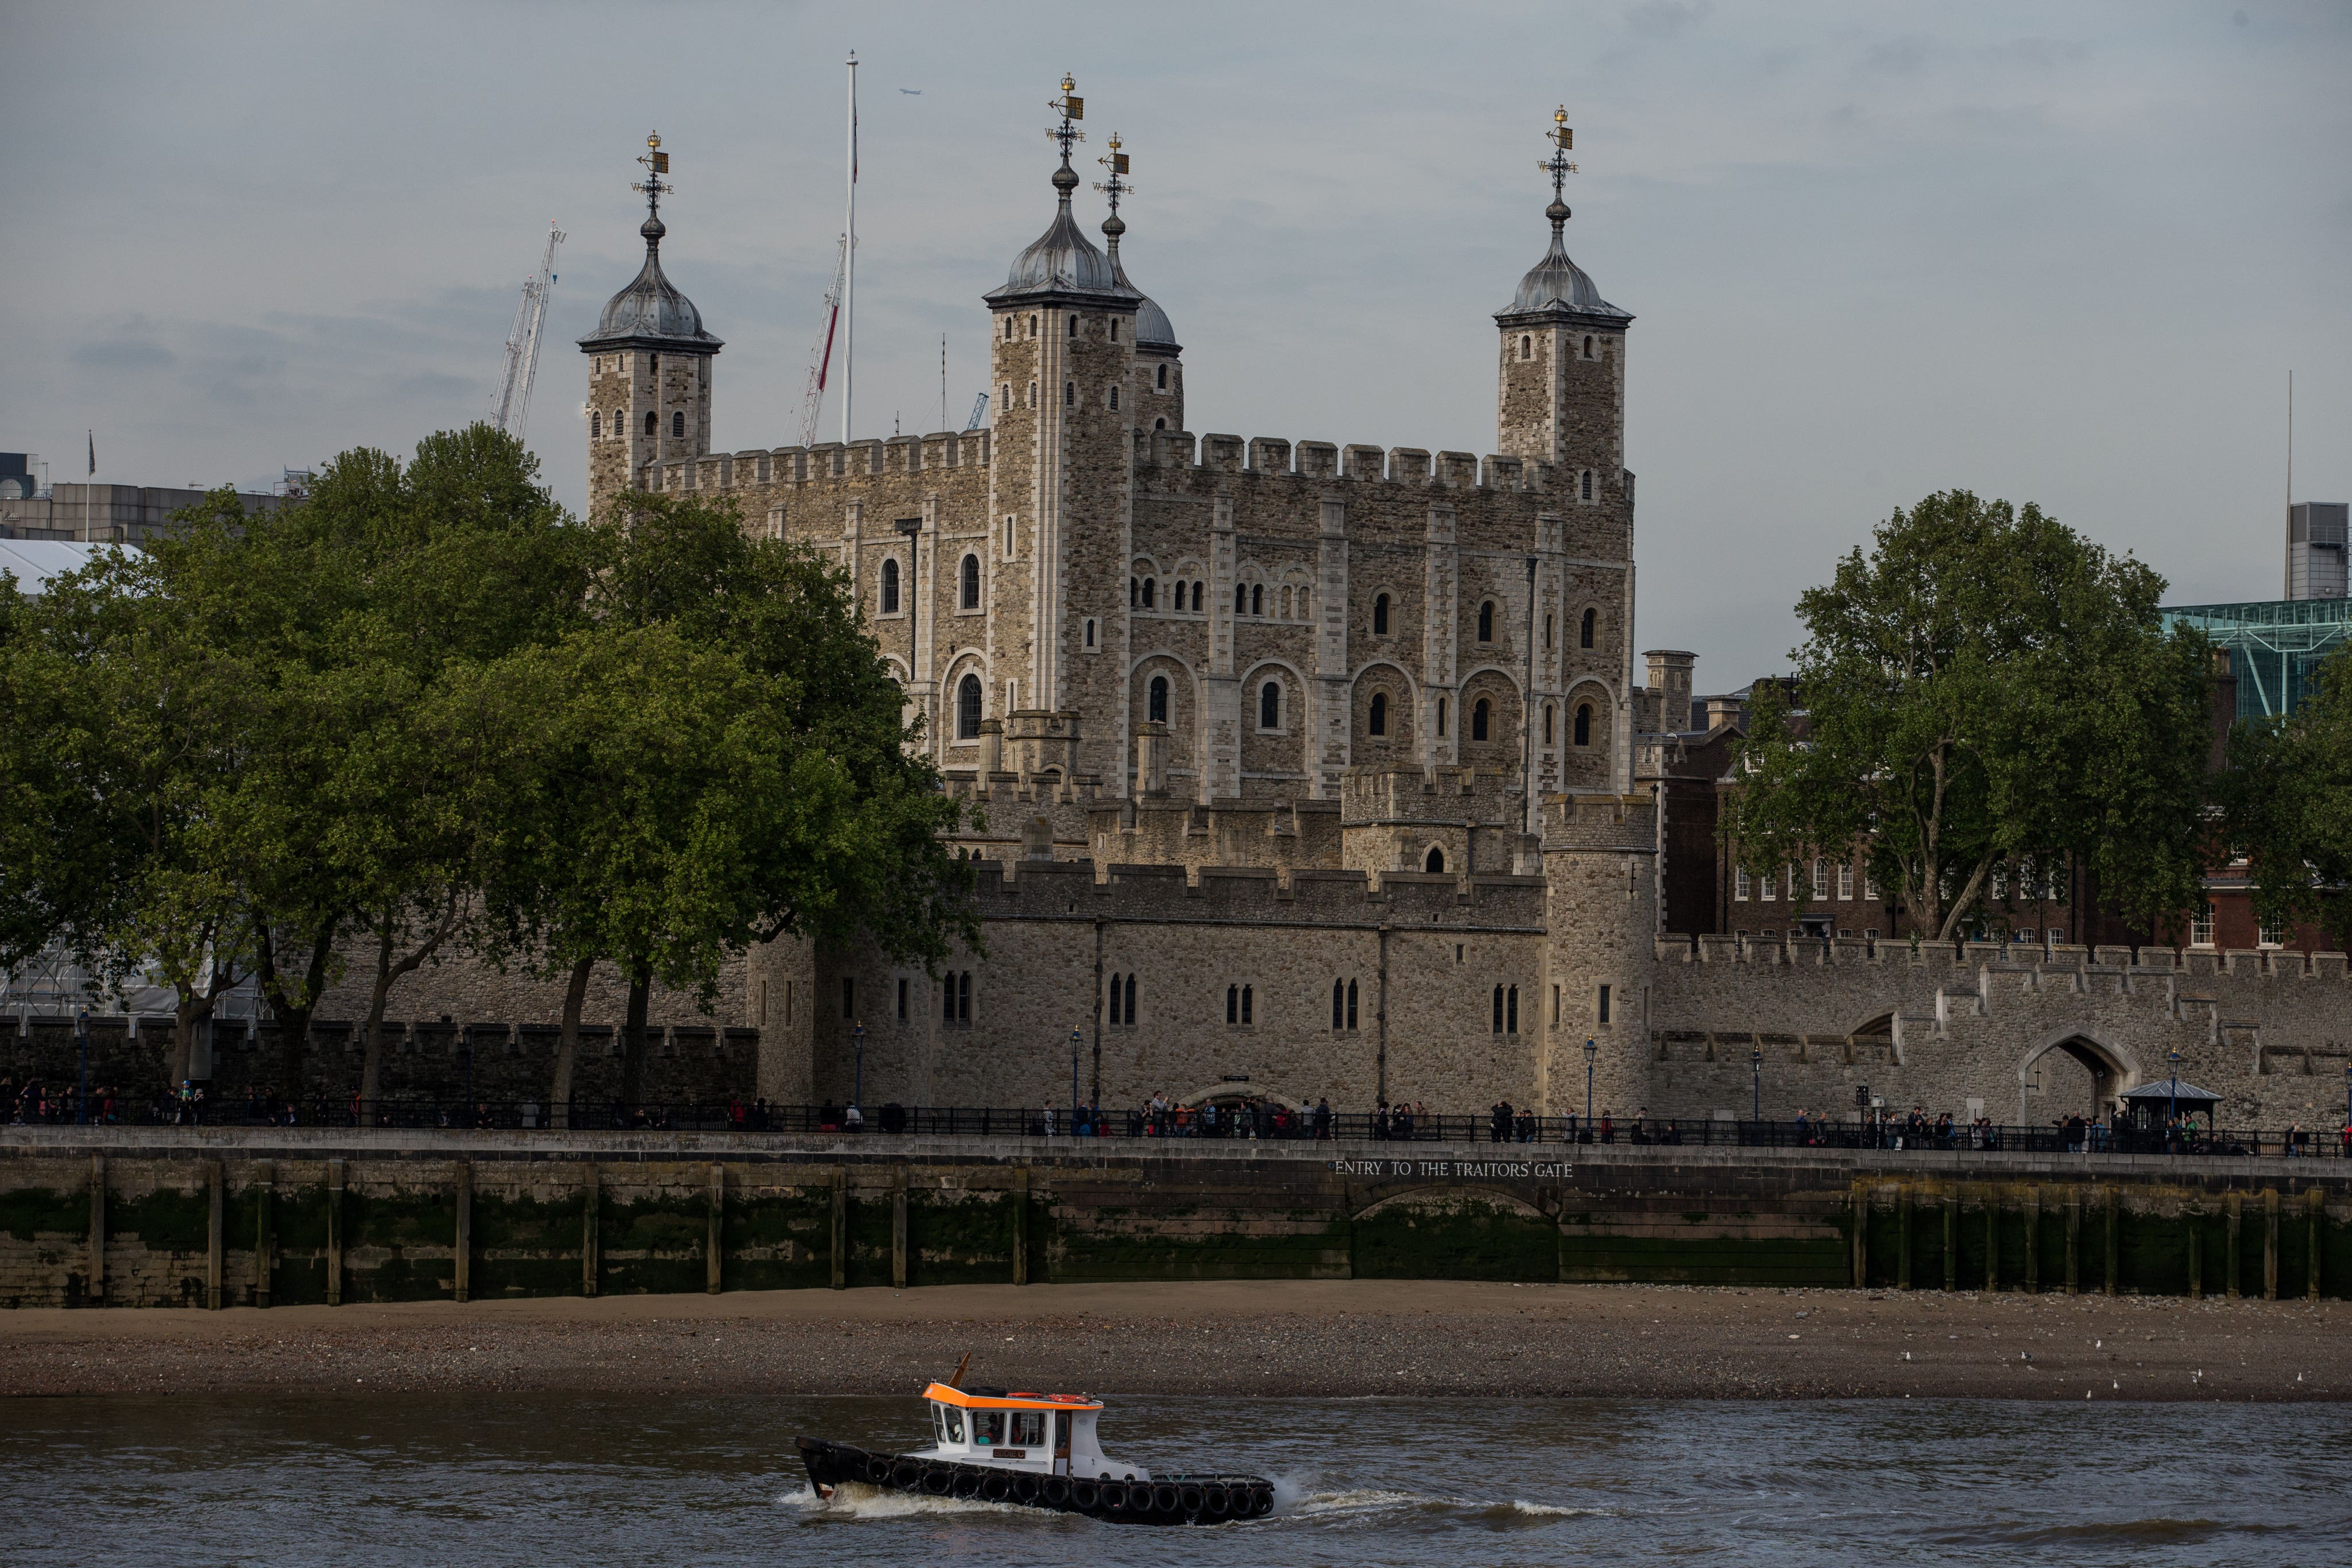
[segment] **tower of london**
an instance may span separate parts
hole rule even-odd
[[[1115,174],[1098,245],[1079,214],[1066,120],[1044,228],[985,293],[992,420],[988,429],[719,453],[710,450],[720,341],[666,273],[658,210],[644,222],[645,264],[583,340],[591,511],[634,489],[731,502],[745,524],[838,560],[949,789],[971,808],[959,847],[979,861],[986,946],[940,975],[787,941],[751,955],[734,1005],[761,1034],[760,1089],[787,1102],[863,1096],[925,1104],[1045,1103],[1080,1092],[1105,1104],[1231,1093],[1365,1107],[1378,1098],[1701,1118],[1748,1105],[1771,1065],[1773,1113],[1853,1104],[1860,1089],[2007,1119],[2051,1071],[2087,1075],[2086,1098],[2160,1075],[2168,1048],[2264,1106],[2262,1075],[2223,1066],[2231,1028],[2303,1038],[2346,997],[2341,956],[2220,967],[2200,993],[2150,951],[1874,942],[1661,936],[1660,769],[1710,727],[1693,708],[1689,655],[1652,653],[1646,685],[1634,668],[1635,489],[1623,439],[1633,320],[1570,256],[1557,152],[1545,247],[1522,277],[1495,280],[1496,436],[1487,454],[1192,432],[1177,328],[1129,275]]]

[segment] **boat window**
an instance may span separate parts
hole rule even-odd
[[[980,1447],[992,1447],[1004,1445],[1005,1412],[999,1410],[975,1410],[972,1415],[974,1442]]]
[[[1034,1411],[1014,1412],[1012,1416],[1012,1445],[1018,1447],[1041,1447],[1045,1440],[1045,1413]]]
[[[945,1444],[959,1445],[963,1442],[963,1424],[961,1411],[954,1406],[941,1405],[935,1406],[941,1438]]]

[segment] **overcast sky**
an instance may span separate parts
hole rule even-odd
[[[1125,256],[1183,340],[1194,430],[1485,452],[1493,448],[1494,312],[1544,249],[1543,131],[1563,99],[1578,135],[1570,248],[1609,299],[1632,313],[1627,460],[1638,475],[1639,645],[1696,651],[1701,689],[1725,689],[1786,663],[1795,598],[1894,507],[1949,486],[2028,501],[2167,574],[2177,603],[2280,594],[2288,371],[2295,371],[2295,498],[2352,497],[2352,6],[2343,0],[1933,5],[1643,0],[1632,4],[1146,7],[698,5],[39,5],[6,0],[0,110],[13,159],[5,230],[0,449],[34,449],[73,479],[94,426],[102,480],[253,485],[359,444],[395,450],[487,412],[517,293],[552,219],[567,231],[529,435],[557,496],[576,508],[584,488],[582,335],[639,263],[634,158],[652,128],[675,157],[665,264],[727,346],[718,363],[716,444],[722,451],[792,442],[840,222],[845,54],[863,60],[857,435],[940,426],[940,336],[948,335],[948,423],[960,427],[984,380],[984,293],[1051,215],[1046,99],[1066,68],[1087,99],[1088,158],[1116,129],[1135,157]]]

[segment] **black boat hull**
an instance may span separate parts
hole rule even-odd
[[[1273,1511],[1273,1485],[1264,1478],[1234,1475],[1172,1475],[1155,1478],[1151,1483],[1051,1476],[902,1455],[884,1454],[827,1440],[800,1437],[796,1444],[814,1489],[829,1499],[841,1484],[860,1484],[881,1490],[1034,1508],[1045,1511],[1076,1514],[1109,1522],[1148,1524],[1208,1524],[1260,1518]]]

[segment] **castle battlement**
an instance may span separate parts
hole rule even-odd
[[[2338,952],[2305,953],[2296,949],[2225,950],[2052,945],[1878,941],[1846,938],[1775,941],[1733,936],[1702,935],[1696,937],[1658,936],[1654,954],[1663,966],[1697,966],[1764,976],[1822,969],[1902,970],[1968,977],[1982,990],[2009,977],[2028,987],[2049,982],[2079,987],[2095,978],[2182,980],[2204,977],[2271,982],[2342,984],[2352,978],[2352,959]]]
[[[1297,924],[1473,928],[1537,934],[1544,928],[1545,882],[1541,877],[1480,873],[1468,876],[1392,872],[1375,881],[1361,870],[1296,869],[1285,875],[1273,867],[1203,865],[1192,876],[1183,865],[1107,863],[1083,859],[977,862],[977,895],[982,918]]]
[[[1552,464],[1494,453],[1482,457],[1465,452],[1349,444],[1213,434],[1136,431],[1139,478],[1163,487],[1181,482],[1181,476],[1208,475],[1311,481],[1337,485],[1381,485],[1428,488],[1542,493],[1550,489]]]
[[[987,468],[991,460],[991,431],[983,429],[796,446],[746,450],[647,464],[639,474],[639,487],[670,493],[795,487],[840,480],[864,480]]]

